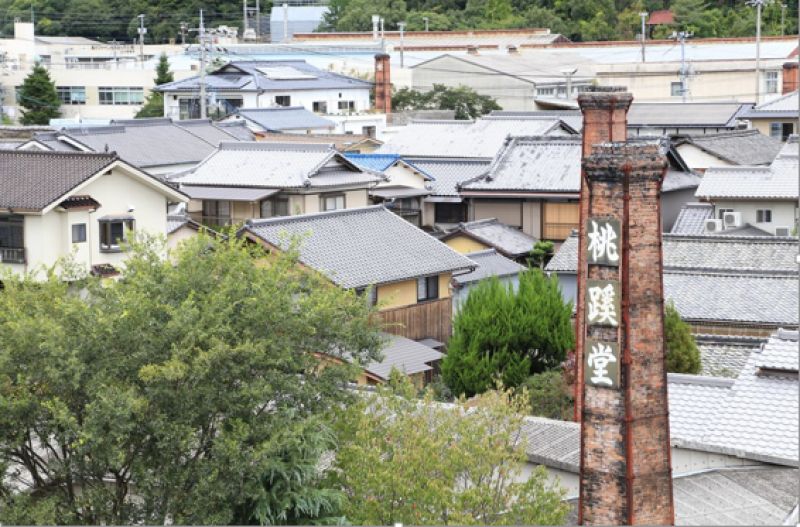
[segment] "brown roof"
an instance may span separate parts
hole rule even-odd
[[[0,152],[0,209],[8,209],[20,211],[40,211],[118,159],[116,153],[101,153],[28,151],[13,150]]]
[[[89,195],[75,195],[67,198],[58,205],[62,208],[72,210],[81,209],[97,209],[102,205]]]
[[[648,25],[668,25],[674,23],[674,17],[673,13],[669,10],[658,10],[651,13],[647,22]]]

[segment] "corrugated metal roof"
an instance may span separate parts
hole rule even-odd
[[[218,146],[222,141],[243,140],[253,140],[252,133],[248,132],[246,138],[242,138],[236,127],[230,126],[226,127],[222,127],[208,119],[193,119],[191,120],[185,120],[175,121],[174,124],[182,128],[199,137],[213,146]]]
[[[106,154],[67,152],[49,152],[35,150],[0,150],[0,209],[21,209],[38,211],[45,208],[81,183],[92,177],[119,158],[115,153]]]
[[[486,174],[461,185],[462,191],[495,191],[506,190],[536,192],[564,192],[577,194],[580,190],[582,140],[579,136],[569,137],[514,137],[507,138],[503,148]]]
[[[259,201],[280,192],[280,189],[251,188],[243,187],[203,186],[196,186],[182,185],[180,189],[192,199],[201,200],[223,200],[252,202]]]
[[[352,161],[356,164],[366,169],[381,172],[385,171],[401,158],[398,154],[372,154],[350,153],[344,153],[345,157]]]
[[[477,265],[475,270],[468,273],[455,275],[453,279],[458,285],[463,285],[475,282],[492,276],[503,277],[517,275],[527,268],[505,257],[492,248],[487,250],[464,254]]]
[[[406,157],[450,157],[473,158],[493,158],[503,146],[508,135],[546,135],[561,129],[559,120],[547,118],[520,118],[518,119],[480,119],[476,121],[414,121],[389,138],[377,151],[382,154],[400,154]]]
[[[334,122],[319,116],[301,106],[291,107],[259,108],[243,108],[236,111],[237,115],[258,125],[266,131],[275,132],[290,130],[333,129],[337,126]]]
[[[348,161],[328,144],[309,144],[258,142],[224,142],[189,174],[175,180],[184,185],[260,187],[273,188],[295,188],[345,186],[349,185],[367,187],[379,180],[379,176],[364,171]]]
[[[425,276],[474,268],[473,262],[400,217],[381,206],[369,207],[248,222],[243,229],[275,246],[288,249],[294,236],[300,237],[299,258],[302,263],[328,276],[332,281],[345,288],[359,288],[377,284],[395,282]]]
[[[638,103],[634,101],[631,105],[627,115],[628,128],[664,127],[677,128],[705,127],[710,128],[735,128],[737,124],[737,119],[750,105],[735,102],[705,103]]]

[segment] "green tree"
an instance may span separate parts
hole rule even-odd
[[[372,31],[372,15],[380,15],[384,20],[384,30],[396,30],[398,23],[405,21],[407,12],[405,0],[339,0],[334,2],[333,9],[324,17],[321,27],[328,31]]]
[[[455,110],[455,119],[473,119],[489,113],[493,111],[502,109],[493,98],[479,94],[467,86],[451,87],[436,83],[431,91],[422,92],[408,88],[404,88],[394,91],[392,97],[392,107],[397,111],[434,109],[443,110]]]
[[[46,68],[37,62],[31,72],[25,79],[17,92],[17,97],[20,105],[24,108],[20,122],[25,125],[48,125],[51,119],[59,117],[61,113],[59,108],[61,103],[56,90],[55,84],[50,77]]]
[[[561,420],[572,420],[574,399],[572,392],[565,379],[563,371],[558,369],[535,374],[527,379],[524,384],[529,395],[531,414],[538,416]]]
[[[550,241],[541,240],[536,242],[531,252],[531,256],[532,264],[537,266],[540,268],[544,268],[553,256],[554,252],[554,243]]]
[[[453,322],[453,335],[448,344],[448,352],[442,363],[442,376],[453,394],[470,396],[489,390],[498,376],[506,386],[517,387],[530,375],[557,367],[566,357],[566,352],[574,347],[574,333],[571,322],[572,303],[564,303],[556,277],[548,278],[538,269],[530,269],[520,274],[518,289],[504,287],[495,277],[482,281],[470,292]]]
[[[532,524],[558,525],[564,521],[568,507],[562,501],[565,491],[548,483],[544,467],[537,467],[524,482],[520,481],[522,466],[526,463],[525,441],[520,432],[523,416],[528,410],[526,396],[507,390],[490,391],[468,402],[462,398],[453,405],[435,403],[429,391],[422,401],[413,397],[414,391],[406,379],[399,385],[364,397],[362,402],[342,413],[337,424],[340,446],[336,456],[334,485],[343,489],[348,499],[344,508],[347,520],[356,525],[390,525],[396,523],[419,525],[499,525]]]
[[[161,117],[164,115],[163,96],[163,92],[151,91],[142,107],[136,114],[136,118]],[[168,83],[173,82],[174,78],[173,74],[169,68],[169,62],[165,52],[160,55],[156,71],[156,76],[154,80],[155,86]]]
[[[695,340],[691,332],[691,327],[682,320],[673,302],[670,301],[666,306],[665,312],[664,325],[666,348],[666,361],[667,371],[677,373],[698,374],[701,370],[701,360],[700,353]]]
[[[89,277],[71,286],[53,273],[43,282],[3,275],[4,290],[0,296],[0,469],[19,471],[28,491],[17,492],[17,481],[4,476],[0,489],[0,522],[82,524],[286,522],[310,522],[333,516],[342,496],[321,485],[318,470],[321,453],[330,449],[330,430],[322,419],[333,405],[347,404],[350,398],[342,387],[360,368],[340,359],[320,369],[319,352],[360,363],[374,359],[381,341],[362,299],[297,266],[294,255],[272,255],[264,264],[254,265],[265,253],[238,240],[220,241],[201,235],[186,242],[166,261],[162,244],[149,239],[134,242],[119,281],[104,283]]]

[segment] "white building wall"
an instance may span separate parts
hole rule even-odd
[[[788,227],[791,231],[795,226],[797,215],[797,202],[793,201],[714,201],[715,213],[715,217],[719,217],[718,211],[721,209],[732,209],[736,212],[741,212],[743,224],[748,223],[762,229],[775,234],[775,227]],[[769,223],[760,223],[756,221],[757,217],[757,209],[768,209],[772,211],[772,221]]]
[[[691,144],[684,144],[677,147],[677,151],[692,170],[703,172],[710,167],[722,167],[731,166],[732,163],[727,162],[702,150]]]

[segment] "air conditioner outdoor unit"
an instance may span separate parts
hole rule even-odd
[[[775,235],[781,237],[787,237],[791,235],[791,231],[790,227],[786,226],[781,226],[783,227],[776,227],[775,230]]]
[[[705,219],[705,232],[718,232],[723,230],[723,221],[719,219]]]
[[[723,222],[725,228],[733,228],[740,227],[742,224],[741,212],[725,212],[723,216]]]

